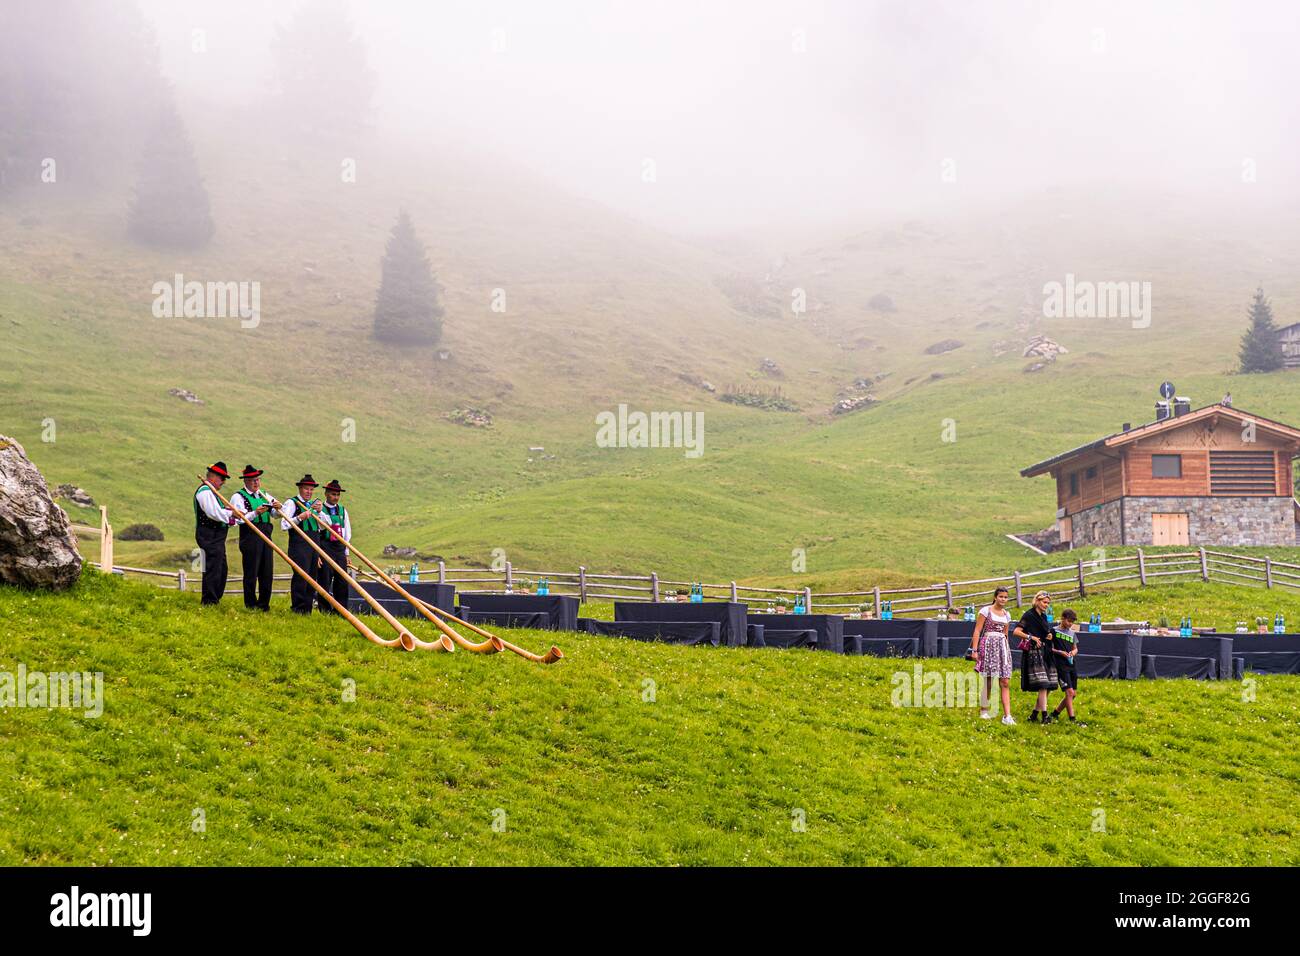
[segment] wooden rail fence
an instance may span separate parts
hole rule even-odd
[[[996,586],[1008,587],[1017,606],[1022,606],[1039,590],[1047,591],[1054,600],[1086,596],[1094,589],[1182,581],[1191,579],[1265,588],[1300,589],[1300,565],[1247,555],[1204,548],[1179,552],[1147,553],[1140,547],[1134,555],[1075,562],[1033,571],[1015,571],[1008,575],[966,580],[950,580],[921,586],[830,592],[722,583],[662,579],[656,574],[596,574],[581,566],[575,571],[517,569],[508,561],[500,568],[448,568],[443,561],[431,567],[414,566],[416,580],[455,584],[459,594],[500,594],[534,592],[540,579],[548,582],[551,593],[578,596],[582,602],[606,600],[659,601],[685,594],[699,584],[706,599],[738,601],[761,606],[792,605],[800,596],[809,613],[864,613],[876,617],[885,601],[899,617],[985,603]],[[198,572],[166,571],[112,565],[113,572],[162,578],[183,592]],[[242,577],[230,576],[226,594],[242,592]],[[410,570],[392,569],[400,580],[410,581]],[[274,581],[290,581],[292,574],[275,574]],[[287,588],[272,590],[276,594],[287,593]]]

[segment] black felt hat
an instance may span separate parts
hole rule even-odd
[[[309,486],[313,488],[318,487],[318,481],[317,483],[310,473],[306,473],[296,484],[298,487]]]
[[[224,479],[228,479],[230,476],[227,470],[226,464],[222,461],[218,461],[208,466],[207,470],[218,475]]]
[[[327,492],[331,491],[340,493],[344,493],[346,491],[340,485],[337,479],[333,479],[324,487]]]

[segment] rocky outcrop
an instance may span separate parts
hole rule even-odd
[[[60,590],[70,586],[79,578],[82,562],[66,513],[54,503],[41,473],[29,460],[22,446],[13,439],[0,435],[0,581],[9,584]]]
[[[936,355],[942,354],[963,347],[964,343],[959,340],[949,338],[939,341],[932,344],[924,349],[925,354]]]
[[[92,508],[96,506],[92,497],[83,489],[69,483],[59,485],[56,491],[56,496],[83,508]]]
[[[193,404],[204,405],[205,403],[202,399],[198,398],[196,394],[190,390],[176,387],[168,389],[169,395]]]
[[[1069,354],[1067,349],[1044,335],[1036,335],[1029,339],[1022,353],[1023,357],[1036,356],[1045,358],[1049,361],[1054,361],[1059,354]]]

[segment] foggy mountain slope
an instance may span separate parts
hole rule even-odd
[[[495,180],[409,201],[445,285],[447,363],[374,345],[367,337],[377,258],[388,224],[304,188],[291,203],[239,197],[213,176],[214,208],[243,215],[204,254],[180,262],[146,252],[149,267],[104,247],[114,211],[97,207],[84,227],[46,215],[35,227],[0,218],[8,249],[0,319],[18,334],[16,359],[4,368],[3,397],[19,435],[52,482],[73,481],[112,505],[115,523],[150,520],[167,530],[169,542],[122,547],[165,566],[187,555],[189,474],[214,453],[269,469],[281,494],[302,470],[346,480],[362,547],[394,542],[481,564],[500,546],[516,561],[759,576],[788,575],[791,549],[807,548],[812,572],[872,568],[922,575],[1016,561],[1026,554],[1003,536],[1051,522],[1051,488],[1017,477],[1026,463],[1148,416],[1156,383],[1168,376],[1200,404],[1232,388],[1240,406],[1288,420],[1300,419],[1300,398],[1287,375],[1230,377],[1247,291],[1265,280],[1281,323],[1294,311],[1297,242],[1252,242],[1247,223],[1222,218],[1211,228],[1153,207],[1139,236],[1118,237],[1104,214],[1082,218],[1060,200],[1007,210],[996,227],[981,220],[904,223],[837,237],[748,273],[758,289],[802,284],[823,310],[768,319],[738,314],[716,282],[751,265],[700,252],[601,209],[532,189],[514,205]],[[149,269],[159,276],[266,272],[263,324],[245,332],[217,320],[156,319],[147,311]],[[1150,327],[1135,330],[1129,320],[1042,317],[1042,284],[1071,262],[1081,276],[1110,277],[1141,248],[1155,303]],[[700,409],[706,414],[705,454],[596,447],[594,415],[623,401],[643,410]],[[676,378],[676,371],[697,369],[722,389],[729,380],[783,389],[806,407],[797,415],[736,408]],[[877,375],[878,406],[835,419],[825,409],[853,375]],[[1024,373],[1023,341],[1042,331],[1071,350],[1043,372]],[[496,317],[473,302],[499,269],[519,278],[506,285],[511,311]],[[441,417],[466,402],[483,404],[497,418],[492,430],[466,429]],[[759,357],[771,354],[785,378],[750,377]],[[192,387],[207,404],[197,408],[165,395],[174,386]],[[944,337],[964,344],[935,356],[924,349]],[[46,417],[58,424],[57,442],[39,441]],[[892,297],[892,313],[867,304],[880,291]],[[342,442],[340,423],[356,423],[356,442]],[[941,441],[949,418],[958,440]],[[347,370],[342,389],[330,367]]]

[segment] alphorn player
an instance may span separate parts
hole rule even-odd
[[[239,547],[242,563],[244,602],[246,609],[268,611],[274,576],[273,549],[245,522],[239,521]],[[252,523],[269,539],[272,535],[273,524],[270,512],[280,506],[270,495],[262,491],[260,479],[264,472],[248,464],[240,475],[244,485],[230,499],[232,510],[239,515],[247,514]]]
[[[228,576],[226,542],[229,526],[238,520],[231,511],[222,507],[211,487],[219,489],[230,476],[223,461],[217,461],[206,469],[207,483],[201,484],[194,493],[193,502],[196,524],[195,539],[202,556],[202,588],[201,605],[217,605],[224,594]]]
[[[345,543],[351,539],[350,515],[339,499],[345,491],[336,479],[332,479],[325,487],[325,502],[321,514],[321,520],[343,539],[342,543],[325,529],[321,531],[321,546],[340,567],[346,569],[348,550]],[[322,582],[340,605],[347,607],[350,579],[346,574],[341,575],[325,563],[322,570]],[[317,599],[322,613],[337,613],[324,599]]]
[[[322,563],[318,555],[303,537],[292,531],[290,522],[294,522],[313,539],[319,540],[321,530],[318,518],[323,505],[320,501],[311,497],[319,485],[309,473],[297,482],[298,493],[283,503],[281,508],[282,528],[288,535],[288,555],[293,562],[320,581]],[[295,574],[291,583],[291,610],[301,614],[311,614],[314,605],[315,592],[311,585]]]

